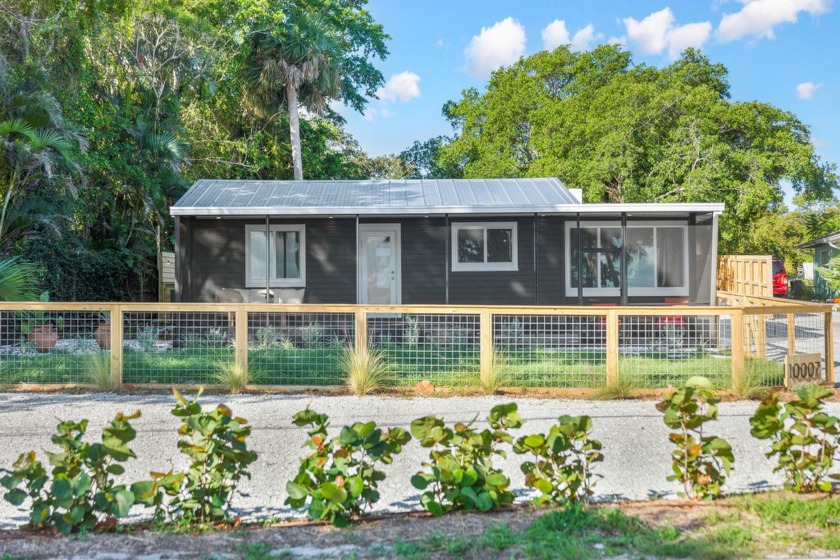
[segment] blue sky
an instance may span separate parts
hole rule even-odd
[[[813,141],[822,159],[840,164],[840,19],[833,0],[685,0],[681,1],[555,0],[504,1],[500,0],[370,0],[369,10],[391,36],[389,57],[378,65],[389,82],[380,92],[380,100],[372,100],[365,116],[343,110],[348,129],[370,155],[400,152],[415,141],[452,132],[440,111],[446,100],[458,99],[464,87],[483,88],[490,70],[564,41],[581,50],[609,41],[621,41],[633,54],[634,62],[663,67],[686,46],[697,46],[714,62],[721,62],[728,68],[733,101],[760,100],[793,112],[811,128]]]

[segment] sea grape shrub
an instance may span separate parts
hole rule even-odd
[[[185,438],[178,441],[179,451],[190,459],[190,466],[185,472],[151,473],[152,480],[137,482],[131,486],[138,503],[155,508],[155,518],[160,519],[181,519],[201,523],[227,520],[231,500],[241,479],[251,477],[247,467],[257,459],[257,454],[247,449],[246,439],[251,435],[251,427],[245,419],[233,416],[231,409],[222,403],[210,411],[203,411],[197,400],[201,394],[201,389],[194,400],[187,401],[177,391],[172,390],[178,401],[171,414],[182,419],[179,434]]]
[[[123,485],[116,485],[113,476],[121,475],[126,471],[121,464],[136,455],[127,445],[137,436],[129,421],[140,417],[140,411],[127,416],[119,412],[108,426],[103,429],[100,443],[89,443],[82,441],[88,426],[88,420],[60,422],[50,441],[62,449],[57,453],[46,452],[51,468],[49,472],[36,457],[34,450],[21,454],[11,470],[1,479],[0,483],[7,491],[4,495],[5,500],[15,506],[21,505],[28,497],[31,501],[29,521],[34,527],[53,527],[62,534],[97,529],[110,529],[116,525],[116,519],[125,517],[135,502],[135,495]]]
[[[831,474],[840,434],[840,419],[822,412],[823,399],[832,395],[831,391],[821,386],[810,386],[796,390],[797,399],[780,405],[775,394],[762,401],[750,421],[752,435],[759,439],[769,439],[772,443],[771,450],[765,455],[769,458],[776,456],[777,462],[774,472],[782,471],[785,477],[785,486],[794,491],[803,493],[820,491],[827,492],[831,490],[831,480],[840,479],[840,474]]]
[[[507,457],[501,444],[512,444],[512,437],[507,430],[521,427],[523,422],[514,402],[493,407],[487,420],[491,429],[478,430],[474,427],[475,419],[468,424],[458,423],[452,428],[446,427],[443,421],[432,415],[414,420],[411,425],[411,434],[420,441],[421,446],[430,449],[429,460],[422,464],[423,469],[412,477],[411,482],[414,487],[422,491],[420,502],[425,509],[437,517],[454,510],[474,510],[487,511],[511,504],[514,499],[513,493],[509,491],[510,481],[493,463],[494,456]]]
[[[675,432],[669,433],[669,438],[676,448],[672,453],[672,466],[673,474],[668,477],[669,481],[676,480],[683,484],[686,497],[694,499],[719,497],[726,477],[730,472],[734,457],[730,444],[721,437],[705,435],[704,428],[707,423],[716,420],[718,412],[717,404],[719,401],[713,395],[709,381],[701,377],[695,377],[688,380],[683,388],[676,390],[656,405],[658,410],[664,413],[664,423]]]
[[[297,476],[285,486],[289,495],[285,503],[296,509],[306,508],[308,516],[313,519],[327,519],[336,526],[346,526],[350,520],[361,515],[379,500],[378,484],[386,478],[385,473],[377,468],[380,464],[390,464],[412,437],[402,428],[392,428],[384,431],[373,422],[358,422],[350,426],[344,426],[338,436],[328,439],[327,434],[329,420],[328,416],[307,408],[293,416],[293,423],[298,426],[311,427],[306,445],[311,451],[302,461]]]
[[[589,416],[573,416],[563,415],[558,418],[557,424],[553,425],[547,434],[535,434],[524,436],[518,439],[513,447],[515,454],[533,454],[533,460],[522,463],[520,468],[525,475],[525,485],[538,490],[541,494],[533,501],[538,504],[564,504],[568,502],[576,503],[592,495],[594,484],[591,469],[593,463],[603,461],[602,446],[601,442],[591,438],[592,420]]]

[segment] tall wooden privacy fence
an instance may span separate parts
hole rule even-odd
[[[773,288],[772,255],[722,255],[718,257],[717,282],[717,291],[735,293],[744,295],[773,298]]]
[[[790,355],[819,353],[824,381],[834,381],[830,306],[720,293],[718,306],[631,307],[381,306],[335,305],[0,303],[0,384],[90,384],[108,372],[119,385],[213,385],[216,370],[235,363],[248,371],[252,385],[301,388],[342,385],[341,357],[346,351],[374,349],[382,354],[392,386],[411,386],[424,379],[444,388],[477,385],[482,376],[500,374],[506,387],[595,388],[627,381],[641,388],[660,388],[683,383],[689,376],[704,375],[722,389],[747,378],[754,385],[777,386],[784,382],[784,357]]]

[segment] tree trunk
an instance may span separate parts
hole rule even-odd
[[[297,92],[295,86],[288,82],[287,87],[287,99],[289,111],[290,137],[291,143],[292,159],[294,174],[294,179],[297,181],[303,180],[300,139],[300,129],[298,111]]]

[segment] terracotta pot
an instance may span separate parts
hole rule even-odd
[[[31,332],[27,334],[28,340],[34,345],[37,352],[42,353],[49,352],[56,345],[58,337],[58,331],[54,325],[47,323],[48,324],[37,325],[33,326]]]
[[[110,323],[100,322],[94,334],[94,337],[101,349],[108,350],[111,348],[111,327]]]

